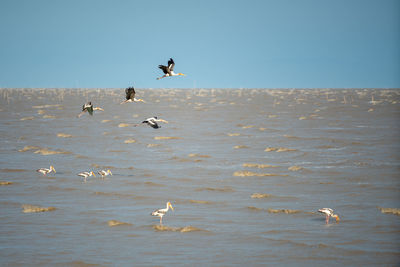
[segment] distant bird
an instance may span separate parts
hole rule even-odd
[[[166,214],[170,207],[173,211],[174,209],[171,204],[172,203],[168,202],[166,204],[166,208],[162,209],[160,209],[156,210],[151,213],[152,216],[156,216],[160,217],[160,224],[162,224],[162,219],[165,214]]]
[[[135,93],[136,95],[134,87],[130,87],[125,89],[126,96],[126,100],[120,103],[121,104],[127,103],[130,102],[146,102],[142,99],[139,99],[135,98]]]
[[[36,171],[41,173],[45,176],[47,176],[45,175],[53,171],[55,174],[56,172],[56,171],[53,166],[49,166],[51,167],[49,169],[45,168],[41,168],[36,170]]]
[[[104,177],[105,176],[112,175],[112,172],[108,169],[107,171],[103,170],[102,170],[97,173],[100,174],[103,179]]]
[[[174,62],[172,58],[170,58],[170,60],[168,62],[168,66],[162,65],[157,66],[166,74],[161,77],[157,78],[157,80],[161,79],[165,77],[176,76],[181,76],[179,75],[185,76],[185,74],[181,73],[174,73],[173,71],[175,63]]]
[[[93,111],[95,110],[99,110],[103,111],[105,110],[99,107],[96,107],[94,108],[92,103],[90,102],[85,103],[82,107],[82,112],[77,116],[78,118],[82,116],[85,112],[87,112],[91,115],[93,115]]]
[[[155,115],[154,117],[148,118],[141,123],[146,123],[150,126],[156,129],[159,128],[160,128],[162,127],[158,125],[157,122],[161,122],[168,123],[168,121],[161,119],[157,119],[157,118]]]
[[[336,219],[336,222],[339,222],[340,220],[339,216],[336,214],[334,214],[333,210],[329,208],[321,208],[323,209],[319,209],[318,212],[323,213],[325,214],[326,218],[326,224],[330,223],[329,222],[329,218],[332,217]]]
[[[95,176],[96,175],[92,172],[94,171],[89,171],[91,172],[82,172],[76,175],[83,177],[84,177],[84,180],[86,183],[87,177],[91,176]]]

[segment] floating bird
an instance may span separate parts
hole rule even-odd
[[[166,208],[162,209],[160,209],[156,210],[151,213],[152,216],[156,216],[160,217],[160,224],[162,224],[162,218],[166,213],[169,209],[170,207],[173,211],[174,209],[171,204],[172,203],[168,202],[166,204]]]
[[[104,111],[105,110],[99,107],[96,107],[94,108],[92,103],[90,102],[87,103],[85,103],[82,107],[82,112],[77,116],[78,118],[82,116],[85,112],[87,112],[91,115],[93,115],[93,111],[98,110]]]
[[[168,123],[168,121],[161,119],[157,119],[157,118],[155,115],[154,117],[148,118],[141,123],[146,123],[150,126],[156,129],[159,128],[160,128],[162,127],[158,125],[157,122],[161,122]]]
[[[55,174],[56,172],[56,171],[53,166],[49,166],[51,167],[49,169],[45,168],[41,168],[35,171],[42,173],[44,176],[47,176],[45,175],[53,171]]]
[[[329,208],[321,208],[323,209],[319,209],[318,212],[323,213],[325,214],[326,218],[326,224],[330,223],[329,222],[329,218],[332,217],[336,219],[336,222],[339,222],[340,219],[338,215],[336,214],[334,214],[333,210]]]
[[[161,79],[165,77],[176,76],[181,76],[179,75],[185,76],[185,74],[181,73],[174,73],[173,71],[175,63],[174,62],[172,58],[170,58],[170,60],[168,62],[168,66],[163,65],[159,65],[159,68],[166,74],[161,77],[157,78],[157,80]]]
[[[91,172],[82,172],[76,175],[83,177],[84,177],[84,181],[86,182],[87,177],[91,176],[95,176],[96,175],[92,172],[94,171],[89,171]]]
[[[125,89],[126,96],[126,100],[120,103],[121,104],[127,103],[130,102],[146,102],[142,99],[139,99],[135,98],[135,93],[136,95],[134,87],[130,87]]]
[[[112,172],[108,169],[107,171],[103,170],[102,170],[97,173],[100,174],[103,179],[104,177],[105,176],[112,175]]]

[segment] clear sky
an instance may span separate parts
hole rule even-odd
[[[400,0],[169,0],[0,0],[0,87],[65,88],[122,88],[132,85],[139,88],[395,88],[400,88]],[[157,66],[166,63],[170,57],[175,58],[175,72],[184,72],[187,76],[156,80],[162,73]]]

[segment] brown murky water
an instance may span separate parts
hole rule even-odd
[[[119,105],[124,98],[124,89],[0,89],[0,221],[0,265],[100,266],[129,265],[293,265],[297,266],[324,265],[398,265],[400,261],[400,186],[400,91],[379,89],[316,89],[312,90],[234,89],[185,90],[181,89],[137,89],[137,94],[147,102]],[[325,218],[316,211],[324,207],[333,208],[341,218],[339,224],[332,220],[325,226]],[[167,212],[160,227],[159,219],[150,215],[153,210],[164,207],[169,200],[176,210]],[[86,100],[105,110],[76,118]],[[153,115],[168,121],[156,130],[140,122]],[[54,165],[56,172],[44,176],[34,170]],[[97,177],[88,177],[86,182],[76,174],[83,171],[93,171]],[[110,169],[113,175],[101,178],[97,171]]]

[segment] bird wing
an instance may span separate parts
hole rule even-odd
[[[132,99],[133,100],[135,96],[135,91],[133,87],[128,87],[130,88],[126,88],[125,93],[126,91],[126,100]]]
[[[163,65],[159,65],[158,67],[165,73],[163,74],[171,74],[169,68],[168,67]]]
[[[174,68],[175,63],[174,62],[172,58],[170,58],[170,60],[168,62],[168,69],[172,72]]]

